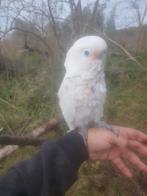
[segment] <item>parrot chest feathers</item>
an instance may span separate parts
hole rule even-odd
[[[98,123],[98,122],[103,116],[103,106],[105,102],[106,92],[106,86],[105,82],[104,77],[92,79],[90,80],[83,80],[80,78],[67,78],[65,77],[61,86],[59,90],[58,97],[59,95],[59,103],[62,110],[63,115],[69,127],[73,129],[80,126],[84,126],[92,122]]]

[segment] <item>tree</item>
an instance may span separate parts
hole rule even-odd
[[[145,19],[147,15],[147,1],[145,0],[141,1],[143,2],[136,0],[131,0],[131,6],[135,12],[136,20],[138,27],[140,27],[144,25]],[[144,5],[142,8],[143,3]]]
[[[136,53],[138,53],[142,50],[144,41],[144,26],[145,20],[147,16],[147,1],[145,0],[141,1],[135,0],[130,0],[131,6],[131,7],[134,11],[135,15],[134,15],[135,17],[138,29],[138,33],[137,44]],[[143,7],[141,6],[144,5]]]
[[[111,36],[114,32],[116,29],[115,22],[116,14],[117,4],[114,4],[114,6],[112,8],[109,16],[106,23],[106,33]]]
[[[15,29],[13,33],[13,39],[20,41],[22,45],[22,48],[27,49],[28,49],[32,46],[31,45],[35,44],[36,40],[35,36],[32,35],[34,34],[38,34],[39,36],[39,33],[37,29],[36,30],[35,25],[30,22],[24,21],[18,18],[17,20],[16,18],[14,29]]]

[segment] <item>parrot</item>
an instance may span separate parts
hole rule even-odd
[[[107,92],[107,88],[105,78],[105,74],[104,70],[106,61],[108,47],[106,41],[102,38],[95,35],[85,36],[79,39],[71,46],[66,55],[64,66],[65,68],[65,74],[62,82],[59,89],[58,93],[59,105],[61,109],[64,118],[68,126],[69,130],[78,130],[83,137],[85,142],[87,139],[87,133],[89,128],[94,127],[104,127],[111,130],[111,126],[106,123],[102,120],[104,116],[104,106],[106,99]]]

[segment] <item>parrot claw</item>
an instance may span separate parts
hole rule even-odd
[[[98,125],[99,128],[104,128],[112,132],[117,136],[118,136],[118,132],[115,130],[114,130],[113,126],[108,124],[104,121],[100,121]]]

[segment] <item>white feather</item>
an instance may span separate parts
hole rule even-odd
[[[58,93],[59,100],[59,104],[66,122],[67,122],[69,129],[73,130],[78,127],[83,127],[87,125],[91,122],[98,123],[103,116],[103,109],[105,101],[106,95],[106,88],[104,72],[104,65],[105,59],[94,58],[93,55],[98,55],[107,50],[107,45],[105,41],[101,38],[97,36],[88,36],[78,40],[74,44],[69,50],[66,57],[65,64],[66,72]],[[90,55],[87,57],[82,53],[86,50],[90,51]]]

